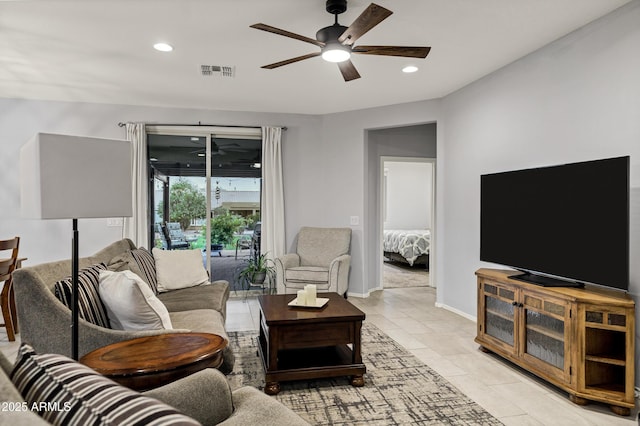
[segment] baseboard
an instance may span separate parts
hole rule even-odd
[[[445,304],[440,303],[436,302],[435,306],[439,308],[442,308],[449,311],[461,316],[474,322],[475,323],[477,322],[477,318],[464,312],[452,307]]]

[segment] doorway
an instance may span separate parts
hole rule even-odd
[[[381,275],[383,288],[430,287],[431,236],[433,227],[434,203],[435,159],[430,158],[394,157],[381,157],[380,176],[382,177],[380,203],[381,211],[379,215],[382,221],[382,268]]]
[[[370,129],[365,132],[365,156],[367,165],[366,172],[367,188],[365,192],[365,227],[364,231],[365,247],[365,264],[370,266],[364,270],[366,285],[362,294],[367,294],[373,291],[383,289],[383,237],[384,221],[383,200],[384,170],[382,158],[399,159],[414,161],[431,160],[433,167],[433,184],[432,199],[436,199],[435,186],[435,179],[437,159],[437,126],[435,122],[386,128]],[[430,287],[437,287],[436,276],[436,270],[437,264],[435,251],[430,250],[429,257]],[[431,223],[432,227],[431,238],[431,248],[436,246],[436,232],[437,226],[436,208],[434,200],[432,207]]]

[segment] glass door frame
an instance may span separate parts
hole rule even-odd
[[[206,237],[206,245],[207,271],[211,277],[211,178],[211,169],[212,165],[211,150],[212,137],[262,140],[262,129],[259,127],[231,127],[217,126],[189,125],[180,126],[172,125],[145,125],[147,134],[201,137],[206,139],[206,174],[205,178],[206,182]],[[151,220],[151,227],[152,229],[155,217],[153,204],[148,207],[148,215]],[[150,195],[154,187],[154,179],[149,179],[150,191]],[[147,152],[147,162],[149,163],[149,156]],[[168,198],[164,203],[168,205]],[[152,240],[152,233],[148,238]]]

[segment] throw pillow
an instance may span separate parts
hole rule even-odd
[[[18,358],[11,374],[11,380],[20,392],[30,408],[35,407],[42,418],[54,425],[163,425],[198,425],[201,424],[179,412],[170,406],[122,386],[103,376],[84,365],[78,363],[64,356],[55,354],[36,354],[31,346],[23,344],[18,352]]]
[[[131,271],[122,271],[118,272],[108,271],[100,271],[99,294],[106,307],[112,329],[125,330],[142,330],[171,329],[172,325],[167,308],[153,293],[147,284],[138,276]]]
[[[109,261],[108,270],[117,271],[129,270],[131,271],[143,279],[150,287],[155,294],[158,294],[157,285],[157,276],[154,258],[148,250],[144,248],[140,248],[136,249],[130,250],[117,256]]]
[[[171,251],[154,248],[152,251],[156,266],[158,283],[158,291],[163,292],[205,284],[209,282],[207,271],[204,268],[202,254],[200,250],[175,250]]]
[[[79,271],[78,282],[78,307],[79,317],[98,326],[109,328],[109,319],[105,308],[99,296],[98,288],[100,271],[108,269],[104,263],[100,263],[83,269]],[[72,277],[68,277],[63,280],[56,282],[54,286],[54,294],[64,305],[71,309],[73,305],[73,288]]]

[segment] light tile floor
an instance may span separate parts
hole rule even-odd
[[[390,289],[375,292],[368,298],[349,297],[349,301],[366,313],[366,320],[381,329],[506,425],[547,425],[551,426],[564,425],[636,425],[637,410],[633,410],[631,417],[621,417],[611,413],[607,406],[594,403],[587,406],[577,406],[568,400],[567,394],[493,355],[481,352],[475,342],[476,323],[447,310],[435,307],[435,289],[423,288]],[[242,331],[257,330],[259,318],[257,298],[232,297],[227,304],[227,331]],[[13,360],[19,343],[7,341],[4,329],[0,327],[0,350]]]

